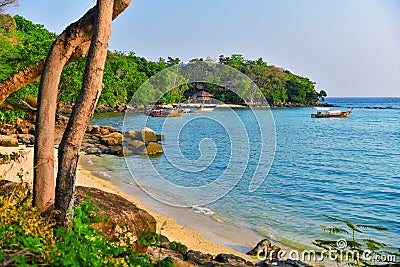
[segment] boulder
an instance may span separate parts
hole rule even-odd
[[[89,125],[87,128],[86,132],[92,134],[100,134],[100,127],[97,125]]]
[[[113,155],[123,156],[123,147],[121,146],[114,146],[110,147],[111,152],[109,152]]]
[[[265,249],[270,247],[271,245],[271,241],[267,239],[262,239],[264,240],[259,241],[255,247],[253,249],[246,253],[247,255],[256,256],[262,251],[265,251]]]
[[[113,127],[111,126],[102,126],[99,128],[103,129],[108,130],[109,133],[113,133],[118,131]]]
[[[145,127],[144,126],[141,130],[141,135],[142,139],[145,143],[150,142],[156,142],[160,140],[160,138],[152,129]]]
[[[93,226],[103,232],[107,237],[112,239],[117,238],[127,238],[134,247],[136,251],[144,253],[147,251],[147,246],[138,242],[139,237],[149,236],[156,231],[156,221],[149,213],[139,208],[134,204],[126,199],[118,195],[102,191],[98,189],[78,186],[76,188],[76,205],[78,205],[90,195],[90,203],[99,207],[97,215],[102,216],[106,216],[110,219],[106,222],[95,223]],[[126,227],[126,232],[122,229]]]
[[[128,139],[124,142],[126,142],[126,144],[134,148],[135,149],[139,149],[143,150],[145,147],[145,143],[139,140],[136,140]]]
[[[10,137],[8,136],[2,139],[0,139],[0,146],[7,147],[17,147],[19,146],[18,141],[18,139],[14,137]]]
[[[199,251],[189,250],[186,254],[185,253],[184,260],[189,262],[193,264],[205,265],[208,262],[212,261],[213,257],[211,254],[206,254]]]
[[[114,132],[109,134],[101,136],[100,139],[101,143],[108,146],[114,146],[122,143],[123,138],[122,134],[117,132]]]
[[[219,254],[214,258],[216,259],[205,266],[226,266],[239,267],[254,266],[252,263],[238,256],[231,254]],[[209,265],[212,264],[214,265]]]
[[[132,147],[128,147],[124,146],[123,149],[123,156],[130,156],[134,154],[136,153],[131,149],[130,148]]]
[[[136,131],[131,131],[133,130],[125,132],[124,137],[125,135],[125,139],[128,139],[129,138],[133,140],[141,140],[142,142],[142,137],[140,132]]]
[[[84,150],[87,154],[99,155],[103,154],[102,153],[101,149],[97,147],[88,147]]]
[[[174,266],[181,267],[193,267],[197,265],[192,265],[192,264],[183,260],[183,256],[181,253],[165,248],[153,247],[149,247],[147,251],[147,254],[150,258],[153,264],[156,264],[158,260],[165,260],[171,262]]]
[[[99,131],[101,135],[106,135],[110,134],[110,133],[109,129],[102,127],[100,127]]]
[[[277,246],[272,244],[270,240],[266,239],[264,239],[257,243],[257,244],[253,249],[246,253],[247,255],[256,256],[260,255],[268,259],[273,259],[278,257],[278,254],[281,249],[281,248]]]
[[[157,143],[153,142],[150,142],[146,147],[146,153],[149,155],[156,155],[161,154],[163,153],[163,149],[162,146]]]

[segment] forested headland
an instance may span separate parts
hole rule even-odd
[[[295,106],[312,105],[327,95],[324,90],[317,92],[315,88],[315,82],[306,77],[301,76],[279,67],[267,64],[262,58],[255,60],[248,60],[238,53],[230,56],[221,55],[216,62],[235,68],[251,78],[260,89],[271,106]],[[45,59],[49,50],[57,35],[49,31],[42,25],[36,24],[18,15],[12,17],[8,15],[0,15],[0,83],[19,71]],[[108,51],[103,80],[104,87],[98,103],[97,110],[104,111],[116,109],[128,103],[135,92],[146,80],[158,72],[175,65],[181,63],[181,59],[169,57],[165,59],[161,58],[157,61],[152,61],[138,56],[133,52]],[[58,90],[58,109],[63,112],[68,111],[72,106],[81,88],[82,76],[85,66],[86,56],[67,65],[63,70]],[[197,83],[179,87],[164,96],[160,101],[166,103],[185,101],[191,95],[200,89],[206,90],[213,94],[220,101],[233,104],[243,104],[243,100],[234,93],[225,88],[210,83],[204,84]],[[25,102],[28,97],[37,97],[39,80],[22,88],[8,97],[3,105],[9,104],[16,105],[21,102]],[[195,58],[190,61],[212,61],[212,59]]]

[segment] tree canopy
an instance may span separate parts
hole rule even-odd
[[[220,55],[218,63],[230,66],[240,71],[249,77],[259,88],[269,103],[275,105],[289,103],[313,104],[327,95],[325,91],[318,93],[315,89],[315,83],[308,78],[294,74],[282,68],[267,64],[261,57],[256,60],[245,59],[243,55],[235,54],[229,56]],[[18,15],[13,18],[8,15],[1,15],[0,24],[9,26],[0,28],[0,83],[15,73],[37,62],[44,60],[57,35],[45,29],[43,25],[36,24]],[[131,52],[108,51],[103,78],[104,88],[99,100],[98,107],[105,106],[114,107],[120,104],[127,104],[138,88],[149,78],[158,72],[181,62],[179,58],[168,57],[165,61],[162,57],[157,61],[150,61]],[[82,58],[66,66],[62,73],[59,88],[58,103],[59,107],[74,103],[81,87],[81,79],[84,69],[86,59]],[[213,83],[213,77],[209,77],[210,82],[202,84],[192,84],[186,85],[164,96],[160,101],[167,102],[181,101],[186,99],[200,88],[208,91],[223,102],[240,104],[244,102],[234,93]],[[24,100],[28,95],[37,96],[38,82],[29,85],[14,93],[10,98],[16,100]],[[190,61],[210,61],[211,59],[196,58]]]

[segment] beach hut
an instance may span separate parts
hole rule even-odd
[[[213,95],[211,93],[207,92],[204,90],[201,91],[191,96],[190,99],[192,103],[204,103],[202,104],[210,103],[213,99]]]

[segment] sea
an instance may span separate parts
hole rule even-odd
[[[356,234],[363,238],[370,237],[387,244],[392,250],[400,247],[400,98],[392,97],[378,98],[340,97],[328,97],[324,102],[335,105],[332,109],[346,110],[353,107],[353,113],[347,118],[312,118],[313,107],[262,109],[217,109],[199,114],[185,114],[181,117],[171,118],[152,118],[140,113],[116,113],[96,114],[90,124],[113,126],[122,131],[139,129],[146,126],[165,136],[161,143],[165,152],[162,156],[150,157],[135,155],[125,157],[105,156],[86,156],[82,158],[84,166],[103,179],[109,180],[157,212],[172,217],[181,224],[199,231],[208,238],[220,244],[244,252],[264,237],[292,247],[312,247],[313,240],[339,238],[323,232],[321,226],[347,227],[344,223],[330,220],[328,216],[350,221],[356,224],[365,224],[388,228],[384,232],[360,228],[364,232]]]

